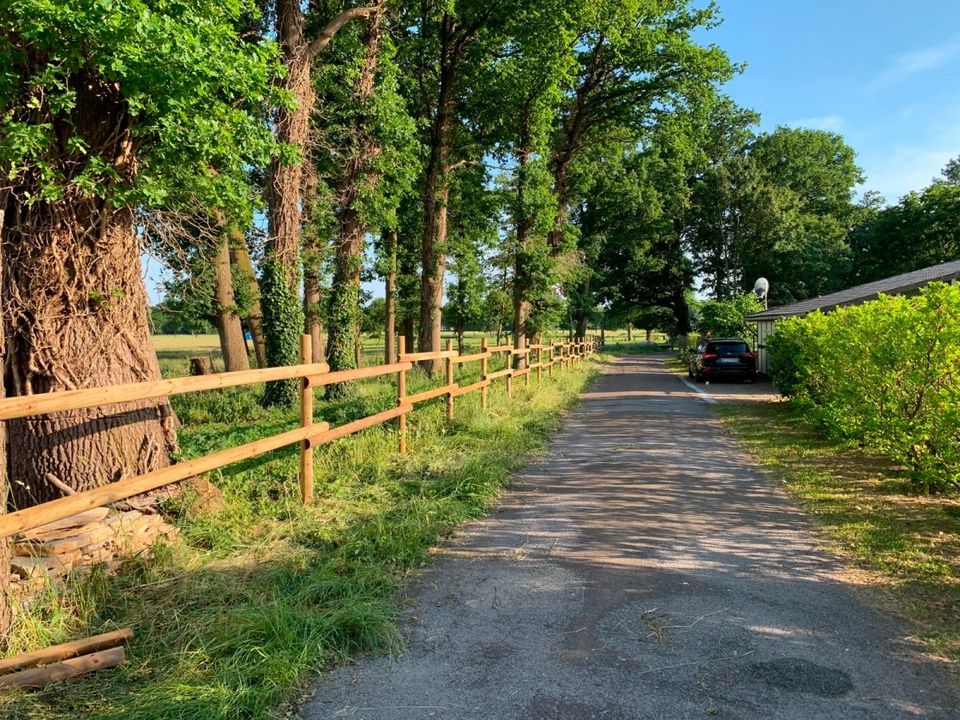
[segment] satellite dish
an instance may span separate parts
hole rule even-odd
[[[761,277],[755,282],[753,291],[758,298],[763,299],[768,298],[770,283],[766,278]]]
[[[770,283],[766,278],[760,277],[755,281],[753,292],[763,303],[764,309],[767,309],[767,300],[769,292]]]

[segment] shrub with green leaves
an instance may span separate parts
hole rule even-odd
[[[711,300],[703,303],[699,309],[700,318],[697,324],[701,334],[709,333],[715,337],[751,337],[752,329],[744,319],[746,315],[764,310],[760,300],[752,293],[745,293],[726,300]]]
[[[829,435],[875,447],[908,468],[916,484],[926,492],[960,488],[960,381],[956,375],[960,358],[960,286],[932,284],[913,297],[881,297],[876,301],[823,314],[819,312],[781,322],[767,344],[770,355],[770,371],[777,387],[795,403],[807,409]]]

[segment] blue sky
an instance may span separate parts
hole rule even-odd
[[[862,189],[877,190],[891,203],[907,192],[927,186],[949,159],[960,155],[960,0],[717,0],[724,19],[723,25],[701,37],[724,48],[734,61],[747,63],[746,71],[726,86],[727,93],[738,103],[761,113],[763,130],[771,130],[781,124],[838,131],[855,150],[868,179]]]

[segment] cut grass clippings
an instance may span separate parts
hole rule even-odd
[[[399,649],[400,590],[410,574],[427,561],[435,544],[462,522],[484,515],[510,477],[538,449],[598,366],[588,361],[538,382],[515,381],[512,401],[503,394],[502,381],[491,388],[489,411],[481,412],[478,392],[457,399],[455,421],[446,423],[442,397],[409,415],[408,455],[397,455],[394,424],[376,427],[316,450],[316,504],[308,509],[299,503],[298,448],[278,451],[233,465],[209,476],[223,493],[224,508],[216,514],[179,513],[180,540],[126,561],[117,574],[95,573],[71,582],[64,591],[50,590],[16,621],[10,654],[130,625],[135,631],[126,665],[82,679],[0,696],[0,716],[5,718],[114,720],[119,718],[197,720],[281,717],[282,709],[317,672],[365,653]],[[294,414],[256,410],[256,388],[176,398],[175,409],[185,425],[180,434],[183,456],[192,457],[290,428],[298,422]],[[317,418],[340,422],[378,409],[396,397],[389,381],[365,383],[342,404],[318,403]],[[412,393],[428,381],[413,374]]]
[[[960,661],[960,500],[955,496],[917,496],[905,471],[878,455],[826,439],[797,411],[786,404],[748,404],[715,406],[726,426],[764,467],[780,478],[822,527],[830,550],[853,560],[863,571],[861,580],[883,588],[884,605],[916,622],[920,636],[932,653],[954,665]]]

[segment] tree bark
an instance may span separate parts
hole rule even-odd
[[[231,230],[230,235],[230,247],[231,261],[237,268],[248,284],[248,290],[251,299],[251,303],[247,320],[253,341],[254,352],[258,367],[266,367],[266,349],[263,325],[263,315],[260,302],[260,291],[259,286],[250,257],[244,234],[238,230]]]
[[[293,365],[299,361],[299,339],[304,327],[303,308],[299,299],[301,275],[301,194],[303,179],[303,167],[301,162],[286,164],[278,157],[271,162],[268,174],[267,194],[269,235],[261,282],[267,366]],[[278,108],[274,119],[275,135],[278,142],[291,146],[301,153],[306,152],[310,115],[314,105],[315,95],[311,79],[311,59],[304,35],[305,20],[299,0],[277,0],[275,24],[276,36],[287,69],[281,86],[294,98],[295,106]],[[268,383],[263,401],[268,406],[291,405],[297,398],[297,387],[294,381]]]
[[[240,319],[236,312],[236,299],[234,293],[228,239],[225,234],[220,244],[214,263],[214,291],[216,307],[216,322],[225,369],[229,371],[249,370],[249,362]]]
[[[356,117],[340,188],[337,241],[335,246],[334,269],[327,326],[328,338],[328,361],[333,372],[360,366],[361,327],[360,288],[366,225],[361,214],[358,200],[364,188],[377,182],[380,174],[372,170],[371,162],[382,152],[371,133],[366,112],[359,112]],[[382,35],[380,9],[383,3],[378,3],[369,21],[364,38],[365,53],[354,92],[354,99],[359,109],[368,108],[373,96]],[[345,388],[342,384],[327,385],[327,397],[341,396]]]
[[[528,179],[528,170],[531,153],[530,141],[529,103],[525,110],[518,148],[517,189],[515,216],[516,245],[513,301],[514,319],[514,347],[518,350],[526,350],[528,331],[527,324],[531,310],[530,295],[531,281],[528,254],[532,221],[526,206],[526,187]],[[527,365],[527,356],[519,353],[516,357],[516,368],[523,370]]]
[[[384,335],[385,363],[390,364],[396,361],[395,350],[396,312],[397,256],[398,232],[394,229],[385,233],[386,237],[387,271],[385,278],[385,320]]]
[[[299,338],[305,325],[302,304],[298,301],[301,275],[301,195],[303,184],[303,166],[301,162],[284,164],[277,159],[270,165],[268,183],[268,221],[270,238],[264,272],[264,302],[270,306],[265,309],[265,329],[268,365],[295,365],[299,360]],[[305,153],[308,145],[310,118],[316,100],[311,79],[312,64],[340,28],[353,19],[370,15],[374,8],[352,8],[331,19],[316,38],[308,43],[305,37],[305,18],[299,0],[278,0],[276,4],[276,35],[287,71],[282,86],[295,99],[295,106],[278,108],[274,122],[276,139]],[[268,384],[264,402],[268,405],[284,405],[296,400],[296,382]]]
[[[5,376],[8,392],[17,396],[160,379],[160,371],[149,335],[147,300],[137,260],[139,253],[131,210],[111,208],[100,200],[88,199],[8,207],[2,237],[4,284],[3,307],[6,313],[8,358]],[[167,400],[148,400],[9,421],[9,466],[14,504],[18,509],[58,498],[64,494],[49,477],[74,490],[81,491],[168,466],[176,445],[175,418]]]
[[[445,262],[446,224],[446,207],[449,194],[448,168],[452,141],[452,116],[455,102],[454,89],[461,49],[456,37],[456,21],[451,14],[445,13],[440,22],[440,66],[438,97],[428,137],[429,153],[424,175],[423,196],[424,213],[421,246],[422,269],[418,348],[419,352],[437,352],[441,350],[441,316]],[[422,365],[431,374],[441,371],[443,361],[429,361]]]
[[[323,335],[322,292],[321,294],[319,270],[313,263],[304,263],[304,309],[306,332],[311,338],[311,361],[315,363],[322,362],[325,356],[325,343]]]
[[[0,538],[0,652],[5,652],[8,644],[10,630],[12,623],[12,605],[9,594],[10,568],[9,538]],[[6,512],[8,499],[8,489],[7,468],[8,464],[6,423],[0,421],[0,516]],[[3,369],[6,365],[5,319],[0,315],[0,399],[5,398],[5,388],[3,380]],[[8,195],[5,191],[0,191],[0,237],[2,239]],[[3,298],[4,277],[0,272],[0,298]],[[4,267],[4,256],[2,243],[0,243],[0,267]]]

